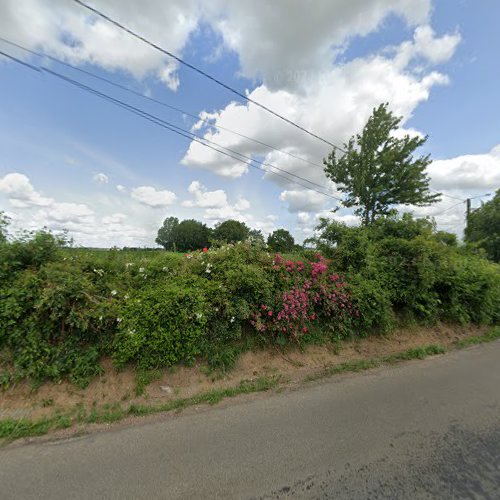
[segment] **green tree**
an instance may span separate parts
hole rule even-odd
[[[176,251],[175,231],[179,224],[178,218],[174,217],[167,217],[164,221],[158,232],[156,243],[162,246],[169,251]]]
[[[252,228],[249,232],[248,238],[253,245],[261,246],[265,246],[265,241],[264,236],[261,230],[253,229]]]
[[[177,250],[182,252],[199,249],[206,247],[208,247],[211,234],[210,229],[204,224],[193,219],[188,219],[181,222],[176,226],[173,235]]]
[[[228,243],[235,243],[238,241],[242,241],[248,238],[250,229],[243,223],[236,220],[231,219],[218,224],[217,224],[213,232],[213,236],[215,240],[220,241],[224,241]]]
[[[6,242],[7,238],[7,228],[9,224],[9,219],[2,210],[1,212],[0,210],[0,243]]]
[[[267,244],[273,251],[280,252],[289,252],[294,250],[295,244],[293,236],[285,229],[278,229],[268,236]]]
[[[498,189],[493,199],[485,203],[479,208],[471,212],[465,231],[465,241],[469,243],[473,243],[477,246],[484,249],[488,258],[496,262],[500,262],[500,189]]]
[[[414,158],[412,153],[426,142],[427,137],[412,137],[407,134],[397,139],[393,134],[398,128],[403,117],[395,117],[385,103],[374,109],[361,134],[357,134],[344,144],[345,153],[338,157],[335,148],[324,162],[326,175],[336,184],[338,189],[347,195],[342,204],[347,207],[356,207],[355,213],[361,217],[364,225],[372,223],[377,217],[390,214],[394,204],[425,206],[439,201],[440,194],[431,194],[429,190],[429,179],[426,173],[426,168],[431,162],[429,155]]]

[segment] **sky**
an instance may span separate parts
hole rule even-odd
[[[97,247],[153,246],[157,230],[166,217],[194,218],[212,226],[226,219],[237,219],[266,234],[278,228],[287,228],[299,243],[312,235],[320,217],[329,217],[353,225],[360,221],[336,199],[343,197],[320,167],[332,147],[283,121],[179,63],[70,0],[0,0],[0,37],[43,55],[39,57],[0,40],[0,50],[27,64],[23,65],[0,54],[0,209],[11,218],[13,230],[48,228],[55,231],[67,230],[77,245]],[[498,56],[500,4],[497,0],[317,0],[308,3],[301,0],[210,0],[92,0],[91,5],[163,48],[339,147],[362,128],[374,108],[385,101],[396,115],[402,116],[403,133],[429,135],[418,154],[430,154],[433,161],[428,168],[431,189],[444,193],[440,202],[429,207],[399,207],[418,216],[434,216],[439,228],[462,235],[466,197],[472,198],[473,208],[488,200],[500,185],[500,60]],[[264,164],[235,160],[144,118],[60,78],[66,77],[183,129]]]

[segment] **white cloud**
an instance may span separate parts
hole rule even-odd
[[[126,215],[122,213],[115,213],[113,214],[108,216],[102,217],[102,220],[103,224],[109,225],[120,224],[127,220],[127,215]]]
[[[102,173],[98,173],[93,176],[93,180],[99,184],[106,184],[109,182],[109,178],[106,174]]]
[[[12,205],[17,208],[27,208],[31,206],[48,206],[53,203],[53,199],[45,197],[35,190],[27,176],[19,173],[10,173],[1,178],[0,179],[0,192],[1,192],[7,195]]]
[[[365,35],[378,28],[383,20],[391,13],[401,16],[411,25],[426,23],[430,9],[430,0],[316,0],[313,9],[306,1],[290,0],[286,3],[263,0],[241,0],[237,2],[218,0],[207,2],[200,0],[144,0],[140,2],[117,0],[102,0],[97,7],[145,37],[177,54],[181,54],[191,35],[199,28],[200,22],[205,23],[222,36],[223,47],[239,55],[242,73],[252,78],[262,76],[267,86],[296,87],[303,75],[316,79],[326,60],[330,61],[352,36]],[[5,37],[37,49],[42,49],[75,64],[91,63],[112,71],[126,70],[139,79],[152,74],[174,90],[179,86],[176,62],[81,7],[66,0],[4,0],[0,6],[0,30]],[[213,52],[221,52],[221,47],[216,47]]]
[[[305,225],[309,223],[310,219],[310,214],[306,212],[298,212],[297,215],[297,223],[300,225]]]
[[[457,32],[437,38],[432,28],[428,25],[423,25],[416,28],[413,41],[408,41],[401,44],[397,49],[397,55],[395,61],[398,66],[403,68],[407,66],[412,59],[420,57],[425,59],[429,63],[434,65],[443,63],[449,60],[452,56],[461,40],[461,35]]]
[[[314,191],[302,190],[285,190],[280,195],[280,200],[286,202],[290,212],[305,212],[318,211],[324,208],[327,199],[322,195]]]
[[[226,194],[224,190],[207,191],[205,187],[198,181],[193,181],[188,188],[188,192],[194,196],[194,200],[187,200],[182,203],[183,206],[188,207],[217,208],[221,208],[227,206],[228,202]]]
[[[98,18],[85,9],[72,2],[61,0],[4,0],[0,7],[0,29],[2,36],[28,46],[33,49],[42,49],[53,55],[75,64],[93,63],[111,71],[126,70],[139,80],[149,75],[155,75],[174,91],[179,84],[176,72],[177,64],[171,59],[165,57],[160,53],[121,30]],[[172,0],[165,2],[158,0],[149,0],[138,3],[130,1],[105,0],[99,3],[98,7],[138,32],[175,52],[180,52],[186,43],[190,34],[196,27],[201,14],[196,7],[197,2],[188,0]]]
[[[126,191],[126,187],[120,184],[116,185],[116,187],[117,191],[121,192],[125,192]]]
[[[485,192],[494,192],[500,184],[500,145],[492,149],[489,153],[481,154],[462,155],[454,158],[439,160],[435,160],[427,169],[432,180],[430,185],[437,190],[451,191],[465,198],[472,193],[476,194],[480,191]]]
[[[173,192],[166,190],[157,190],[151,186],[141,186],[131,190],[131,194],[132,198],[138,201],[142,204],[152,207],[157,208],[168,206],[173,204],[176,200],[176,196]]]

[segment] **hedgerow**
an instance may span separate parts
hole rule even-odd
[[[86,250],[67,247],[66,242],[45,231],[25,235],[13,241],[0,241],[0,384],[8,385],[24,377],[33,381],[68,379],[83,386],[101,370],[99,362],[103,356],[111,356],[117,367],[132,364],[142,371],[205,359],[212,368],[229,369],[250,338],[254,342],[283,345],[289,343],[302,344],[317,338],[317,331],[325,332],[322,338],[334,340],[347,336],[390,332],[403,318],[426,324],[438,321],[486,324],[500,322],[500,266],[473,254],[436,232],[430,223],[406,217],[402,219],[386,218],[367,228],[350,228],[337,223],[323,223],[317,251],[305,250],[289,256],[273,253],[249,242],[219,246],[187,254],[158,251]]]

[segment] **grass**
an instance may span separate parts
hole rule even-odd
[[[414,359],[423,359],[429,356],[446,353],[446,348],[433,344],[431,345],[409,349],[405,351],[387,356],[383,358],[373,358],[347,362],[339,364],[333,365],[318,373],[306,377],[305,381],[311,381],[346,372],[359,372],[375,368],[384,365],[390,365]]]
[[[286,381],[279,376],[263,377],[253,380],[242,381],[239,385],[222,389],[216,389],[187,398],[174,399],[160,405],[144,405],[132,404],[125,408],[119,404],[106,404],[99,408],[95,406],[89,412],[79,404],[69,414],[60,414],[35,420],[23,419],[6,419],[0,420],[0,439],[8,442],[20,438],[44,435],[50,431],[67,428],[77,424],[104,423],[110,424],[118,421],[128,416],[141,416],[173,411],[179,411],[188,407],[204,404],[214,405],[227,398],[235,397],[239,395],[265,391],[273,389],[282,390]],[[304,382],[311,381],[347,372],[359,372],[386,365],[391,365],[414,359],[423,359],[430,356],[446,353],[446,349],[441,345],[433,344],[411,349],[381,358],[373,358],[354,361],[333,365],[318,373],[305,377]],[[455,342],[454,347],[459,349],[478,344],[485,343],[500,339],[500,327],[495,327],[483,335],[471,337]],[[153,373],[148,373],[139,385],[145,384]]]
[[[37,420],[21,419],[8,419],[0,420],[0,439],[11,441],[16,439],[43,435],[51,431],[70,427],[75,424],[81,424],[104,423],[109,424],[119,421],[128,416],[140,416],[183,409],[192,406],[203,404],[215,405],[224,399],[233,397],[243,394],[266,391],[277,387],[280,381],[279,375],[272,377],[261,377],[257,379],[243,381],[237,386],[209,391],[189,398],[179,398],[160,405],[139,405],[133,404],[126,408],[117,403],[104,405],[100,408],[94,407],[89,413],[80,405],[68,414],[42,418]]]
[[[478,336],[472,336],[458,341],[454,344],[458,348],[462,348],[478,344],[490,342],[495,340],[500,339],[500,325],[492,329],[486,333],[482,335]]]

